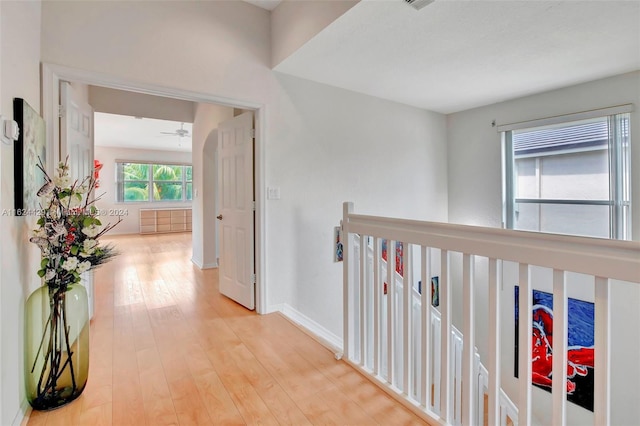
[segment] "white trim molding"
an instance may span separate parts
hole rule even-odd
[[[280,311],[283,315],[296,324],[310,332],[321,344],[337,354],[341,354],[344,340],[321,325],[297,310],[289,305],[285,303],[279,306]]]

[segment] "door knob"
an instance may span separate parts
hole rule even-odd
[[[219,220],[222,220],[223,218],[223,216],[222,215],[218,215],[216,218]]]

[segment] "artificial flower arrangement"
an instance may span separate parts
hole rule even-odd
[[[104,263],[117,254],[113,246],[100,246],[98,239],[119,223],[121,218],[114,224],[103,226],[98,217],[98,210],[94,204],[99,197],[92,199],[92,192],[97,187],[94,173],[80,181],[72,181],[67,162],[58,165],[56,177],[50,178],[41,162],[36,166],[44,174],[45,183],[37,193],[41,200],[36,228],[29,239],[41,249],[41,262],[38,274],[46,284],[32,294],[27,301],[26,312],[27,333],[25,338],[26,372],[26,387],[28,400],[35,409],[47,410],[66,404],[79,396],[85,388],[88,375],[89,329],[87,294],[84,286],[80,285],[82,274]]]
[[[46,182],[37,194],[42,200],[37,223],[39,227],[34,231],[30,241],[38,245],[41,250],[42,258],[38,274],[50,287],[80,282],[81,274],[107,261],[116,254],[112,246],[100,247],[98,239],[120,222],[121,218],[114,224],[109,224],[103,227],[98,217],[98,210],[94,204],[99,198],[91,200],[89,196],[95,188],[97,180],[92,174],[80,182],[72,182],[69,173],[69,168],[66,162],[59,164],[56,177],[51,180],[41,163],[36,166],[44,173]]]

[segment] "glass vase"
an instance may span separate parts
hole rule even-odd
[[[87,293],[85,287],[79,284],[63,284],[57,283],[53,285],[44,285],[32,293],[26,302],[25,368],[26,392],[29,403],[35,410],[51,410],[62,406],[72,401],[82,393],[87,382],[89,366],[89,324]]]

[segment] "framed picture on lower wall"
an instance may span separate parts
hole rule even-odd
[[[593,303],[572,298],[568,298],[568,322],[567,381],[566,386],[567,400],[576,404],[588,410],[593,411],[594,399],[594,349],[595,337],[594,330],[595,308]],[[553,294],[533,289],[532,317],[533,323],[531,332],[532,344],[532,384],[551,393],[552,383],[553,343]],[[519,320],[519,286],[515,286],[515,343],[514,376],[518,377],[519,334],[518,330]]]
[[[45,182],[45,176],[36,166],[40,160],[46,166],[46,146],[45,125],[44,121],[40,116],[24,99],[14,97],[14,118],[19,128],[19,136],[14,147],[14,207],[18,216],[31,215],[39,208],[37,192]]]

